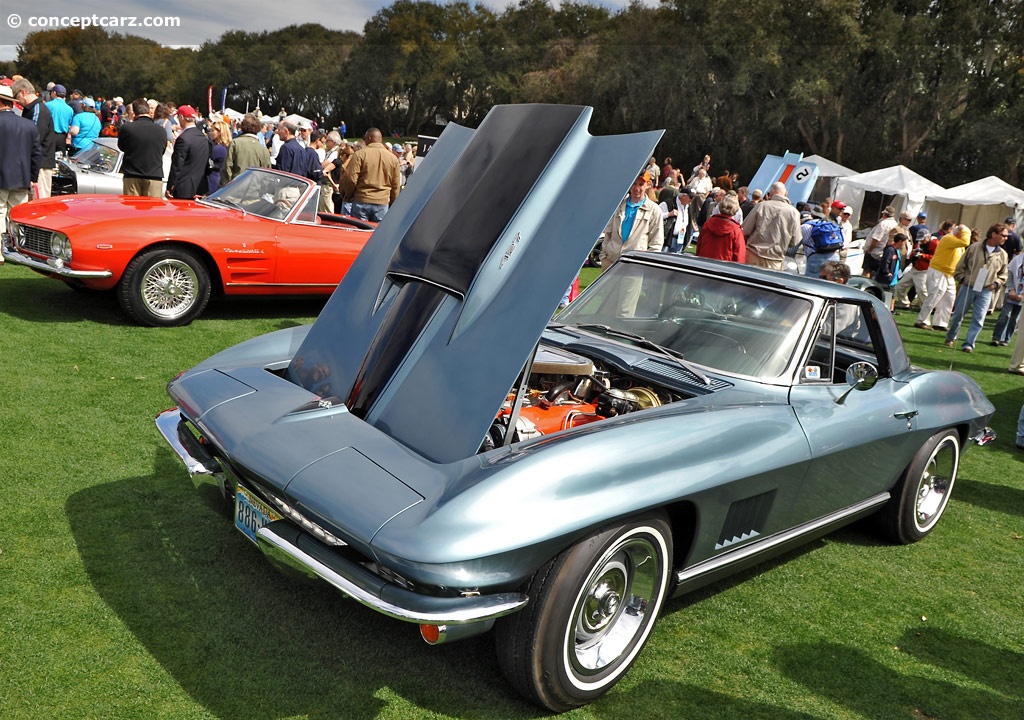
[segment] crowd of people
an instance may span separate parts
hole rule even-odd
[[[277,118],[251,113],[239,118],[213,112],[205,119],[194,107],[139,98],[126,105],[121,97],[97,100],[51,81],[42,92],[22,76],[0,80],[0,228],[10,208],[34,198],[49,198],[57,155],[85,151],[101,136],[115,137],[122,153],[123,194],[190,199],[215,191],[251,167],[272,167],[308,178],[321,186],[319,210],[380,222],[416,166],[415,143],[387,144],[378,128],[369,128],[360,142],[347,142],[345,122],[328,132],[305,119],[293,119],[282,109]],[[652,156],[601,233],[600,258],[605,269],[627,250],[685,253],[696,236],[696,255],[783,271],[786,257],[803,250],[806,275],[846,283],[851,273],[845,262],[853,240],[852,206],[827,198],[817,206],[791,203],[784,182],[774,182],[766,192],[738,185],[738,173],[711,174],[711,157],[707,155],[685,175],[668,157],[660,164]],[[865,239],[863,273],[882,286],[891,311],[917,308],[916,329],[944,331],[944,345],[955,348],[968,312],[971,317],[960,349],[972,354],[989,314],[997,313],[990,344],[1007,347],[1017,328],[1024,300],[1024,254],[1013,216],[988,227],[983,236],[977,230],[949,219],[930,232],[926,212],[913,216],[887,205]],[[1024,345],[1018,332],[1008,371],[1024,376]],[[1024,411],[1022,407],[1017,443],[1024,450]],[[170,171],[164,178],[163,157],[171,153]],[[563,304],[575,293],[570,287]]]
[[[123,193],[129,195],[191,199],[212,193],[250,167],[272,167],[308,178],[321,186],[319,211],[348,214],[363,220],[380,221],[416,167],[416,142],[387,143],[380,130],[370,127],[359,142],[345,140],[346,123],[328,131],[309,120],[287,114],[283,108],[275,118],[255,112],[244,115],[211,112],[204,116],[192,106],[141,98],[127,103],[121,97],[94,99],[81,91],[52,82],[39,92],[29,80],[18,76],[0,81],[0,148],[5,154],[0,169],[0,223],[10,208],[34,198],[50,197],[56,158],[89,150],[100,136],[114,138],[123,155]],[[169,170],[165,173],[164,155],[170,155]]]
[[[604,270],[625,251],[636,250],[683,253],[696,236],[698,256],[783,270],[786,258],[801,248],[806,258],[805,274],[838,283],[848,283],[851,273],[846,260],[854,238],[853,207],[827,197],[819,206],[791,203],[784,184],[776,181],[765,194],[738,185],[735,172],[712,177],[708,155],[686,176],[667,157],[660,167],[652,156],[602,232],[600,255]],[[863,275],[878,283],[892,312],[917,308],[916,329],[943,331],[945,347],[955,348],[968,313],[971,318],[960,347],[963,352],[973,353],[989,314],[997,313],[990,343],[998,348],[1008,346],[1018,326],[1024,299],[1024,255],[1014,216],[989,226],[984,233],[954,220],[944,220],[932,233],[925,211],[914,215],[886,206],[865,239]],[[1017,333],[1008,372],[1024,376],[1024,333]],[[1017,447],[1024,450],[1024,406],[1018,419]]]
[[[854,237],[852,206],[829,197],[817,205],[790,202],[784,183],[776,182],[764,193],[737,185],[738,175],[728,172],[713,178],[708,155],[687,176],[667,158],[660,166],[652,156],[600,236],[600,258],[605,269],[625,251],[636,250],[683,253],[696,238],[695,254],[699,256],[783,270],[787,259],[802,249],[807,276],[820,277],[826,264],[830,280],[837,265],[845,265]],[[964,352],[973,353],[989,314],[997,313],[991,339],[992,346],[1007,346],[1016,331],[1024,298],[1024,254],[1013,216],[992,225],[983,233],[949,219],[932,232],[925,213],[898,212],[887,205],[864,239],[863,275],[879,285],[892,312],[917,309],[916,328],[943,331],[945,346],[955,348],[967,315],[971,318],[960,347]],[[1024,344],[1018,333],[1009,371],[1024,376]]]

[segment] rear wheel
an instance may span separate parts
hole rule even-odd
[[[886,532],[893,541],[905,544],[913,543],[927,536],[938,523],[948,503],[957,473],[960,454],[960,440],[956,430],[946,430],[931,437],[921,448],[905,471],[888,504],[882,511],[882,518]]]
[[[669,579],[672,548],[670,529],[662,513],[642,516],[605,529],[565,551],[534,574],[527,587],[530,604],[522,611],[500,621],[497,630],[498,661],[512,685],[527,698],[557,713],[583,705],[603,695],[626,674],[649,637],[664,599]]]
[[[211,290],[209,273],[201,260],[190,250],[164,248],[148,251],[134,258],[125,270],[118,287],[119,302],[127,314],[141,324],[153,326],[173,326],[186,325],[201,313],[209,301]]]

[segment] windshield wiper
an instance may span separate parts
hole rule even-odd
[[[696,376],[704,385],[709,386],[712,381],[696,366],[687,360],[678,352],[664,347],[641,335],[627,331],[616,329],[604,324],[580,324],[575,327],[587,330],[596,330],[610,335],[624,338],[635,342],[641,347],[655,352],[672,361],[686,371]]]
[[[208,203],[219,204],[234,209],[236,209],[242,212],[244,217],[248,213],[238,202],[221,198],[210,198],[208,197],[203,199]]]

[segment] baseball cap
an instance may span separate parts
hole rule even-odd
[[[917,218],[920,219],[927,219],[927,213],[923,211],[922,211],[917,214]]]
[[[847,207],[846,204],[841,201],[836,200],[832,202],[831,207],[837,209],[842,210]]]
[[[402,151],[402,145],[398,143],[394,143],[391,148],[395,151]]]
[[[54,93],[59,96],[65,96],[67,92],[65,86],[60,84],[56,84],[53,88]]]
[[[182,105],[178,107],[177,112],[178,115],[186,118],[193,119],[198,117],[198,113],[192,106],[188,105]]]
[[[842,209],[841,213],[847,215],[852,215],[853,213],[853,209],[850,205],[845,205]]]
[[[1016,222],[1015,217],[1011,216],[1009,218],[1008,216],[1004,222],[1004,224],[1015,224]]]

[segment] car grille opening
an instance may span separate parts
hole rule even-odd
[[[26,225],[22,225],[18,245],[25,250],[32,253],[48,257],[52,257],[51,246],[52,231]]]

